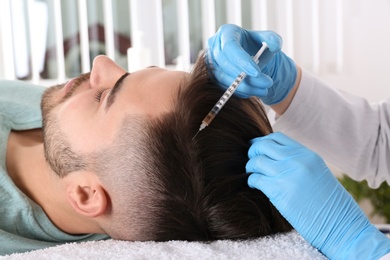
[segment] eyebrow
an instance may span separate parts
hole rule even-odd
[[[108,95],[107,102],[105,108],[106,112],[115,101],[116,96],[117,94],[120,90],[123,85],[124,78],[125,79],[131,73],[127,72],[124,74],[119,78],[110,92],[109,97]]]

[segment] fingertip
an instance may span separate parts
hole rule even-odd
[[[280,35],[272,31],[268,31],[264,33],[266,34],[265,38],[266,38],[265,42],[267,43],[269,51],[273,53],[280,51],[282,49],[283,41]]]
[[[244,95],[245,95],[246,98],[253,97],[253,96],[260,97],[266,95],[268,90],[261,87],[261,85],[255,85],[248,81],[245,80],[241,82],[236,91],[236,93],[240,93]],[[233,81],[229,82],[232,83],[233,83]]]
[[[250,174],[247,181],[248,186],[251,188],[259,189],[259,183],[261,183],[261,174],[255,173],[251,172],[253,173],[248,173]]]
[[[262,137],[258,137],[251,139],[249,142],[251,145],[256,142],[260,140],[261,140]]]
[[[248,151],[248,156],[250,159],[254,157],[262,155],[267,153],[267,148],[268,150],[274,141],[275,143],[274,133],[270,133],[270,134],[252,139],[250,141],[251,146],[250,147]]]
[[[257,42],[266,42],[269,51],[273,53],[280,51],[282,49],[283,41],[280,35],[279,35],[273,31],[261,31],[251,30],[251,37]]]
[[[251,66],[248,66],[244,67],[244,72],[249,76],[254,77],[258,77],[259,74],[261,74],[261,72],[259,68],[256,63],[255,64],[252,60],[251,64],[247,64]]]
[[[273,86],[273,81],[269,76],[262,73],[261,73],[256,77],[247,77],[242,84],[243,85],[245,84],[246,88],[242,87],[242,89],[248,89],[248,93],[250,93],[254,96],[256,96],[260,98],[267,96],[268,92],[268,89]]]
[[[246,164],[245,166],[246,172],[246,173],[250,173],[254,172],[253,164],[253,160],[251,157]]]
[[[271,77],[263,73],[261,73],[260,76],[260,78],[263,84],[264,88],[268,89],[272,87],[274,82],[273,81]]]
[[[264,137],[258,137],[254,139],[251,140],[254,140],[250,147],[248,151],[248,156],[250,159],[254,157],[258,156],[262,154],[262,148],[261,148],[263,141]],[[247,165],[251,165],[252,164],[251,160],[249,161],[248,161]]]
[[[295,145],[296,143],[295,141],[283,133],[281,132],[275,132],[271,134],[272,139],[277,143],[283,145]]]
[[[244,71],[248,76],[253,77],[258,77],[261,73],[261,71],[259,67],[258,66],[248,54],[248,56],[249,58],[245,60],[239,60],[239,62],[238,66],[243,69],[243,73]]]

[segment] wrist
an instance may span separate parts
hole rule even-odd
[[[366,259],[378,259],[383,256],[390,253],[390,240],[381,232],[377,228],[371,224],[370,224],[362,230],[343,247],[342,253],[337,253],[333,256],[337,256],[341,259],[359,259],[357,258]],[[330,257],[333,255],[329,255]]]
[[[284,99],[280,102],[279,103],[270,105],[270,107],[274,110],[276,114],[281,115],[286,111],[293,100],[296,93],[299,87],[301,80],[302,71],[300,67],[297,65],[296,67],[297,71],[297,75],[296,80],[294,85],[288,94],[285,99]]]

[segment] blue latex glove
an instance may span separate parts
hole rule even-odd
[[[296,81],[297,75],[296,64],[281,51],[282,43],[281,37],[272,31],[254,31],[246,30],[235,25],[228,24],[220,27],[217,33],[208,40],[207,62],[211,73],[220,84],[226,88],[228,88],[239,74],[244,71],[247,75],[245,79],[237,89],[235,93],[244,98],[255,96],[261,98],[264,103],[269,105],[279,103],[286,97]],[[250,57],[255,55],[262,45],[262,42],[266,42],[269,48],[261,55],[258,66]]]
[[[249,160],[246,167],[247,172],[253,172],[248,179],[249,186],[260,190],[265,194],[281,213],[305,239],[330,259],[376,259],[390,252],[390,240],[372,225],[354,200],[333,175],[324,162],[318,155],[284,135],[280,133],[274,133],[264,137],[253,139],[249,152]]]

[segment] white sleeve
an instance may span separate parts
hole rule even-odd
[[[387,254],[381,257],[379,260],[390,260],[390,253],[388,254]]]
[[[369,104],[364,98],[358,97],[333,89],[306,71],[303,71],[301,82],[293,101],[283,115],[278,118],[273,126],[275,131],[280,131],[285,133],[321,155],[325,160],[339,168],[355,180],[367,180],[371,187],[376,188],[385,180],[390,185],[390,98],[378,104]]]

